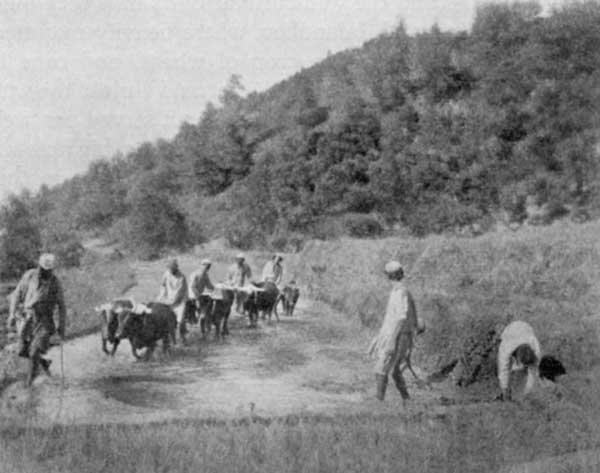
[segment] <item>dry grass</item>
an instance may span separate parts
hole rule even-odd
[[[600,299],[600,223],[579,225],[562,222],[548,227],[526,228],[520,232],[494,233],[472,239],[450,238],[435,236],[424,239],[343,240],[331,242],[316,241],[308,243],[303,253],[292,258],[294,274],[314,299],[325,301],[349,316],[361,320],[364,326],[374,328],[378,326],[383,315],[388,294],[388,285],[381,270],[385,262],[392,258],[400,260],[407,270],[409,284],[416,298],[418,310],[428,323],[429,329],[417,351],[418,362],[433,367],[457,354],[468,340],[478,336],[482,325],[492,326],[513,319],[524,319],[534,326],[545,351],[559,356],[570,370],[586,369],[598,362],[598,306]]]
[[[390,472],[394,471],[421,472],[465,472],[496,471],[503,466],[595,447],[600,439],[598,428],[600,389],[596,375],[572,379],[570,391],[586,394],[577,402],[531,398],[520,404],[479,405],[454,408],[437,415],[418,412],[401,415],[376,416],[366,414],[329,417],[270,419],[248,417],[234,421],[217,420],[172,422],[140,426],[130,425],[110,425],[55,427],[48,431],[27,428],[7,430],[0,436],[0,459],[4,472],[145,472],[311,472],[315,471],[340,472]]]
[[[122,295],[135,284],[135,274],[129,264],[123,261],[101,261],[91,265],[76,269],[67,270],[59,274],[65,291],[65,297],[68,309],[68,316],[67,333],[70,338],[80,336],[98,330],[99,326],[99,319],[94,309],[97,305]]]
[[[397,258],[405,264],[420,313],[429,321],[429,331],[418,344],[414,359],[419,366],[430,368],[456,353],[469,337],[474,337],[488,325],[518,317],[532,322],[546,351],[557,353],[570,373],[554,388],[537,391],[518,403],[480,403],[387,415],[348,415],[331,418],[256,419],[174,422],[141,426],[111,425],[56,427],[49,431],[29,429],[6,430],[0,436],[0,462],[5,472],[212,472],[363,472],[438,472],[498,471],[509,465],[599,447],[600,438],[600,371],[598,367],[596,306],[600,298],[600,242],[596,242],[600,223],[578,226],[559,224],[546,228],[526,229],[518,233],[492,234],[473,239],[433,237],[422,240],[391,240],[310,242],[302,254],[286,257],[286,280],[295,278],[303,287],[303,294],[328,302],[364,326],[335,332],[330,322],[307,327],[299,323],[294,336],[319,340],[321,350],[340,350],[349,343],[365,343],[383,313],[388,290],[380,270],[387,259]],[[297,353],[276,342],[263,346],[269,360],[281,360],[281,370],[297,362]],[[326,390],[342,389],[333,373],[321,382]],[[577,455],[567,471],[595,471],[598,465],[577,466]],[[250,253],[250,259],[257,271],[269,255]]]

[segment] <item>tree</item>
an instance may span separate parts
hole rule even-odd
[[[5,279],[19,277],[23,272],[36,264],[42,245],[39,229],[34,219],[30,209],[25,202],[13,194],[0,210],[0,228],[4,232],[0,238],[0,278]]]
[[[127,245],[140,256],[146,258],[153,258],[158,256],[163,248],[184,248],[188,241],[188,233],[184,215],[176,206],[167,193],[162,190],[162,184],[163,180],[160,175],[151,173],[142,177],[133,188],[128,197],[130,209],[127,232],[128,238]]]

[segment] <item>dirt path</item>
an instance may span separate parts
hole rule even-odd
[[[175,418],[239,417],[251,413],[264,416],[324,412],[397,411],[402,408],[399,396],[391,386],[384,405],[368,399],[372,386],[371,364],[363,352],[368,341],[348,318],[303,298],[293,318],[283,317],[278,324],[262,322],[258,329],[249,329],[244,318],[233,316],[231,323],[231,336],[222,343],[202,339],[198,327],[193,327],[188,346],[176,346],[170,358],[164,358],[158,349],[153,360],[148,363],[134,361],[127,341],[123,342],[114,358],[109,358],[102,353],[98,334],[72,340],[64,345],[64,368],[66,384],[62,387],[60,376],[60,350],[55,347],[48,355],[53,361],[51,378],[42,375],[31,390],[24,389],[20,380],[5,389],[1,400],[0,411],[5,420],[22,421],[26,412],[34,412],[34,423],[61,422],[72,423],[139,422]],[[138,285],[128,294],[138,300],[150,300],[155,293],[162,269],[161,264],[137,264]],[[439,402],[440,391],[418,391],[409,379],[409,387],[417,399],[412,408]],[[187,275],[192,270],[193,261],[184,259],[179,261]],[[214,279],[219,281],[225,268],[216,266]]]

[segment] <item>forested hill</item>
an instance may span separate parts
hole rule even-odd
[[[341,234],[372,235],[400,226],[418,235],[461,227],[476,222],[483,228],[502,214],[517,221],[523,218],[526,198],[547,206],[551,218],[573,207],[598,215],[600,189],[597,183],[597,166],[600,155],[600,2],[575,3],[542,17],[537,3],[480,5],[470,32],[450,33],[436,28],[410,37],[401,26],[364,44],[361,48],[335,54],[267,90],[245,94],[240,77],[233,75],[216,105],[208,104],[197,123],[184,123],[173,140],[146,143],[124,155],[119,153],[110,160],[94,162],[86,173],[53,188],[43,187],[37,194],[17,196],[5,204],[4,227],[15,212],[30,213],[41,230],[42,245],[50,246],[84,230],[105,230],[148,257],[163,248],[197,242],[204,238],[224,236],[237,246],[266,245],[283,247],[308,236],[322,237]]]

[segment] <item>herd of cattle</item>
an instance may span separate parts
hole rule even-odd
[[[286,285],[281,291],[272,281],[236,288],[218,284],[212,292],[203,294],[199,299],[190,299],[185,303],[184,324],[200,325],[202,336],[206,337],[214,326],[216,340],[222,340],[223,336],[229,334],[228,321],[236,297],[242,301],[243,315],[249,317],[250,327],[256,327],[260,315],[270,322],[273,314],[279,322],[277,307],[281,303],[285,316],[292,316],[300,294],[298,287],[293,284]],[[145,348],[144,360],[150,359],[158,341],[162,341],[163,352],[167,353],[171,343],[176,343],[177,322],[175,313],[169,305],[156,302],[141,304],[129,299],[116,299],[96,308],[100,317],[102,350],[108,355],[114,355],[121,340],[126,339],[130,341],[132,353],[136,359],[142,358],[137,350]],[[180,343],[185,341],[180,331]]]

